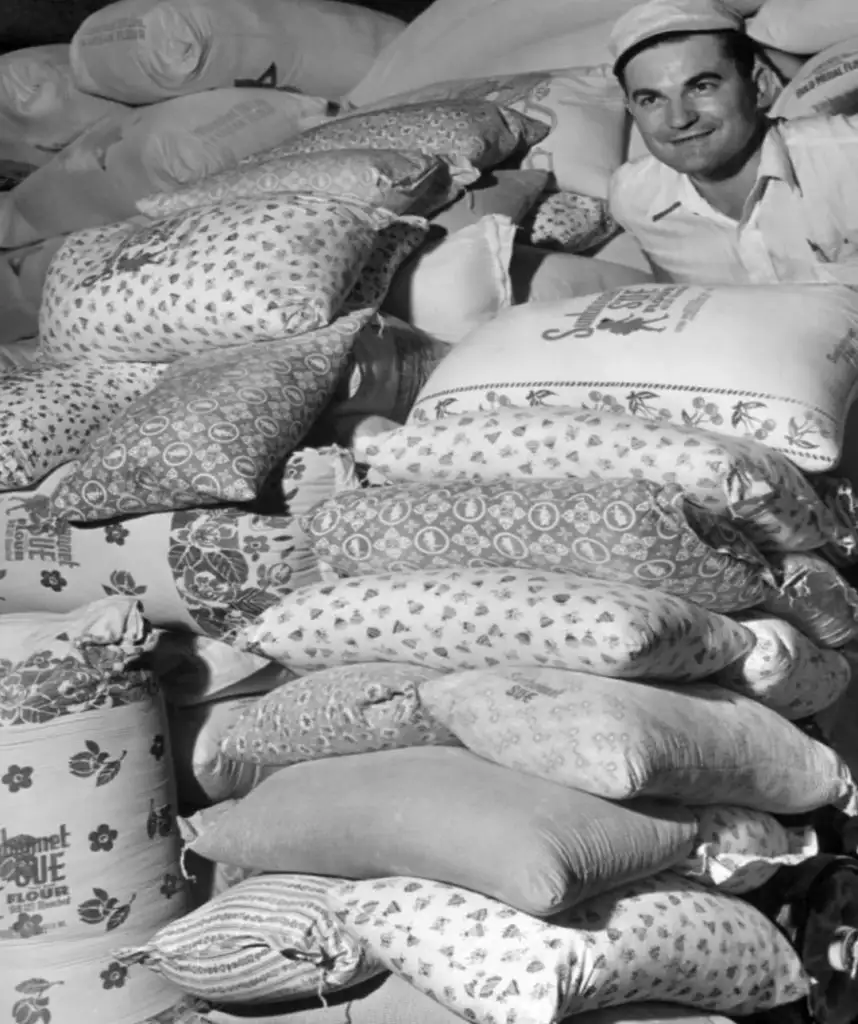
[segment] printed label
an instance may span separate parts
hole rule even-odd
[[[667,286],[660,288],[644,286],[638,288],[627,288],[618,293],[610,292],[601,294],[581,312],[566,314],[575,324],[567,329],[552,328],[542,332],[542,340],[559,341],[567,338],[586,339],[591,337],[598,331],[625,336],[639,333],[660,333],[667,329],[664,322],[670,319],[670,313],[681,297],[689,290],[687,286]],[[706,291],[691,301],[699,304],[694,314],[701,308],[712,292]]]
[[[66,824],[59,824],[55,832],[47,835],[37,836],[24,835],[10,836],[5,828],[0,828],[0,900],[3,904],[0,919],[0,937],[12,939],[27,938],[19,932],[21,927],[26,928],[28,918],[24,917],[21,925],[21,915],[33,915],[68,907],[72,898],[69,890],[66,859],[70,846],[71,834]],[[65,919],[53,921],[42,916],[36,925],[41,933],[66,926]],[[18,921],[18,930],[11,929]]]

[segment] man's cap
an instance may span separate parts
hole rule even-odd
[[[723,30],[744,31],[744,20],[739,14],[718,0],[649,0],[631,9],[618,19],[612,28],[609,45],[614,61],[614,69],[630,50],[649,39],[671,33],[723,31]]]

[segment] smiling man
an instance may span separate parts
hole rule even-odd
[[[624,91],[628,108],[651,155],[620,166],[611,183],[611,211],[618,223],[635,236],[650,261],[657,280],[693,283],[843,282],[858,286],[858,117],[817,117],[787,122],[768,116],[778,90],[777,75],[744,32],[744,20],[718,0],[649,0],[619,19],[612,32],[614,71]]]

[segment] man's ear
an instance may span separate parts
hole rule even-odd
[[[769,110],[782,90],[783,85],[776,70],[766,61],[758,57],[755,62],[753,77],[757,98],[757,106],[759,110],[764,111]]]

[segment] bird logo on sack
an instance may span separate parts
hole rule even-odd
[[[574,326],[567,329],[551,328],[541,332],[542,339],[548,341],[559,341],[567,338],[584,339],[591,338],[598,330],[621,336],[628,336],[638,333],[660,333],[667,328],[655,325],[670,319],[670,309],[687,288],[683,286],[648,287],[632,287],[600,294],[580,312],[567,313],[563,317],[574,319]],[[610,315],[619,311],[626,313],[621,318]]]
[[[66,880],[66,858],[70,843],[70,833],[66,825],[60,824],[56,833],[37,837],[24,834],[9,836],[5,828],[0,828],[0,919],[11,913],[13,920],[11,925],[0,925],[0,936],[14,939],[29,937],[28,928],[34,922],[40,933],[46,929],[40,914],[45,911],[70,906],[71,897]]]

